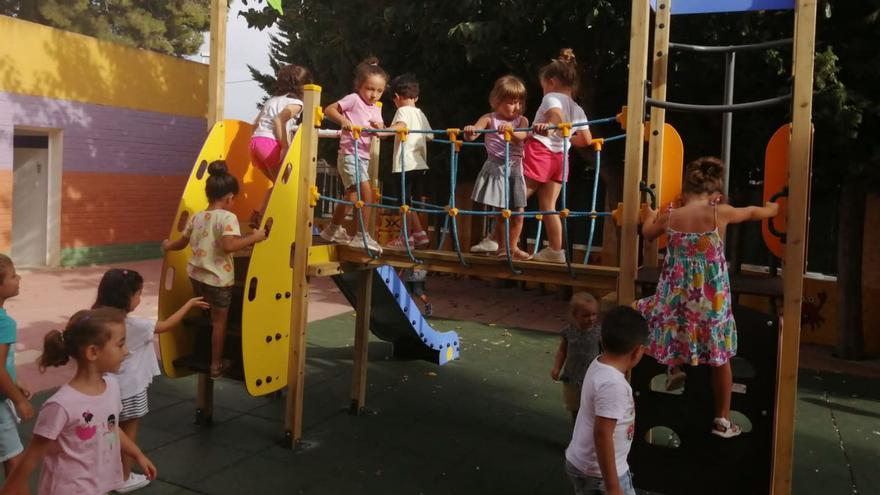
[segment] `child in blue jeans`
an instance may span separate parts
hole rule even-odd
[[[626,379],[626,373],[640,361],[648,334],[647,321],[633,308],[621,306],[605,314],[601,328],[603,352],[589,367],[584,378],[579,409],[571,442],[566,450],[566,471],[577,495],[636,495],[627,460],[634,432],[635,411],[632,390]]]
[[[7,479],[15,467],[19,465],[23,448],[17,428],[18,421],[29,421],[34,415],[34,410],[29,401],[30,393],[16,381],[14,358],[14,349],[17,338],[17,324],[6,312],[4,305],[7,300],[18,295],[21,277],[17,274],[12,259],[0,253],[0,362],[6,365],[0,365],[0,456]]]

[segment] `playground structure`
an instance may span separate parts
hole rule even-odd
[[[670,16],[675,13],[669,0],[657,0],[654,28],[652,95],[645,97],[651,7],[648,0],[633,0],[628,104],[621,116],[626,132],[624,199],[619,212],[621,235],[619,268],[573,263],[569,254],[566,265],[498,260],[456,252],[418,251],[387,252],[379,257],[353,247],[313,243],[314,209],[321,194],[315,189],[318,139],[321,120],[320,87],[306,87],[302,123],[285,158],[262,222],[270,237],[235,259],[241,309],[230,311],[241,323],[229,327],[230,340],[240,339],[240,350],[228,345],[230,352],[241,352],[242,376],[251,395],[264,395],[286,389],[285,440],[295,446],[301,441],[309,278],[333,275],[357,310],[351,399],[353,412],[361,411],[365,404],[368,329],[395,343],[395,354],[422,358],[442,365],[458,356],[457,335],[434,333],[418,315],[390,267],[421,266],[427,270],[584,287],[600,295],[613,293],[621,305],[634,301],[637,284],[651,284],[650,270],[658,265],[658,250],[664,242],[644,243],[642,270],[639,264],[638,222],[647,109],[650,105],[647,184],[662,206],[678,194],[681,182],[682,140],[665,121],[665,109],[680,110],[687,106],[665,102]],[[793,66],[792,121],[786,147],[784,130],[772,143],[787,152],[787,161],[778,150],[772,153],[774,162],[787,164],[788,171],[785,228],[785,242],[774,253],[781,254],[786,268],[781,280],[769,277],[732,279],[733,290],[783,299],[782,318],[736,312],[748,328],[743,338],[765,343],[763,357],[753,356],[756,370],[766,380],[749,391],[770,406],[753,410],[765,417],[751,433],[758,440],[734,444],[727,458],[772,461],[766,476],[754,475],[754,486],[769,486],[770,494],[790,493],[799,334],[808,205],[811,135],[812,73],[816,1],[799,1],[796,6]],[[250,164],[247,149],[251,126],[237,121],[216,122],[205,143],[185,189],[171,237],[179,236],[189,215],[206,207],[203,191],[207,165],[213,160],[224,160],[243,185],[234,213],[244,219],[258,204],[269,184]],[[203,356],[198,357],[198,335],[205,335],[204,322],[188,320],[184,328],[160,336],[164,371],[172,378],[199,371],[198,418],[210,423],[212,390]],[[160,289],[160,318],[165,318],[190,295],[185,252],[167,254]],[[657,470],[678,468],[684,457],[702,454],[686,444],[678,456],[650,458]],[[457,215],[453,192],[450,204],[434,214],[445,214],[454,235]],[[634,391],[651,394],[642,382],[657,370],[633,373]],[[222,68],[212,66],[212,102],[218,105],[216,81],[222,81]],[[589,212],[573,212],[591,218],[591,233],[598,218],[611,216],[612,212],[596,212],[595,207]],[[690,404],[710,402],[689,392],[698,389],[690,384],[682,399]],[[568,217],[563,193],[560,211],[532,212],[531,216],[553,214]],[[446,131],[454,156],[461,149],[455,132]],[[713,109],[728,112],[755,105],[741,104]],[[213,31],[212,40],[224,38],[220,28]],[[638,462],[640,446],[634,446],[634,467]],[[564,132],[579,123],[558,126]],[[405,214],[410,205],[394,206]],[[383,206],[360,204],[355,209]],[[775,374],[775,384],[765,381]],[[499,216],[508,220],[510,211]]]

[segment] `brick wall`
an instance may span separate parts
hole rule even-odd
[[[61,249],[88,246],[98,246],[112,244],[132,244],[153,241],[160,241],[168,235],[188,176],[149,175],[65,172],[62,181],[61,228]]]

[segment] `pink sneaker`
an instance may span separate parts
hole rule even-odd
[[[386,245],[387,248],[392,249],[405,249],[404,241],[402,237],[396,237]],[[413,237],[410,237],[408,241],[409,247],[412,248],[414,247],[414,242]]]
[[[416,247],[421,248],[427,247],[430,243],[429,235],[423,230],[413,234],[411,238],[411,242],[415,242],[414,243]]]

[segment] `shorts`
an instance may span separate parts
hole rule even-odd
[[[425,281],[405,281],[404,283],[407,290],[412,297],[420,297],[426,294],[426,286]]]
[[[356,163],[355,155],[347,155],[340,153],[337,159],[337,171],[345,189],[353,188],[358,182],[368,182],[370,179],[368,171],[369,169],[369,159],[361,157],[356,161],[359,167],[359,177],[356,173]]]
[[[120,422],[144,417],[148,412],[148,400],[147,389],[145,388],[144,390],[130,397],[122,399],[122,408],[119,417]]]
[[[579,410],[581,397],[582,384],[570,382],[562,382],[563,392],[563,399],[566,410],[570,412],[576,412]]]
[[[560,183],[567,181],[567,174],[563,175],[563,153],[559,152],[554,152],[549,149],[541,142],[535,139],[527,139],[524,145],[523,172],[524,176],[542,184],[552,181]]]
[[[22,453],[24,449],[18,431],[18,422],[16,419],[16,415],[13,411],[11,403],[5,400],[0,400],[0,462],[4,462]]]
[[[202,297],[209,303],[212,308],[228,308],[231,306],[232,292],[232,287],[217,287],[209,285],[195,279],[190,278],[194,293],[198,297]]]
[[[604,480],[600,477],[588,476],[583,473],[566,459],[565,462],[565,470],[573,486],[575,495],[602,495],[606,493],[604,486]],[[636,495],[632,479],[631,471],[627,471],[619,476],[619,482],[623,495]]]
[[[403,197],[406,204],[413,206],[413,199],[419,199],[423,197],[424,186],[427,170],[412,170],[405,172],[406,188],[406,193]],[[384,195],[395,198],[391,204],[399,204],[402,196],[401,193],[400,173],[392,173],[392,179],[383,183]]]
[[[275,180],[280,170],[281,156],[281,143],[273,138],[258,136],[252,138],[249,146],[252,162],[256,168],[257,168],[272,180]]]

